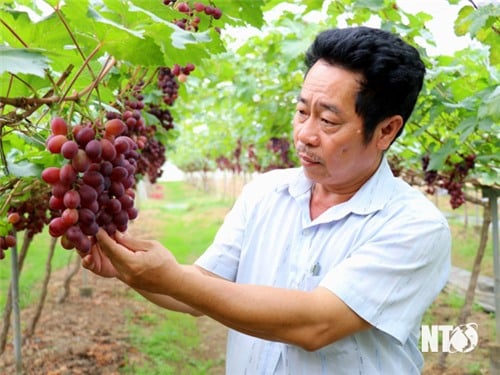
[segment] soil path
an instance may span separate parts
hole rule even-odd
[[[141,354],[128,343],[125,311],[134,314],[146,313],[151,306],[146,302],[131,298],[129,289],[115,280],[99,278],[82,269],[73,280],[71,293],[66,302],[61,304],[56,302],[66,271],[56,272],[51,279],[51,284],[47,299],[34,336],[23,343],[22,354],[25,375],[116,375],[126,362],[131,363],[141,360]],[[218,324],[208,319],[202,318],[198,322],[202,342],[198,350],[199,358],[223,358],[225,349],[225,329]],[[9,344],[5,352],[0,358],[0,374],[5,375],[16,374],[12,344]],[[22,310],[22,322],[28,322],[33,315],[33,307]],[[223,374],[223,363],[213,370],[212,374]],[[85,291],[92,290],[91,298],[80,295],[80,291]]]
[[[114,279],[106,279],[99,277],[81,268],[71,281],[71,292],[64,303],[57,303],[68,269],[63,269],[52,274],[44,308],[33,337],[23,343],[22,350],[23,375],[117,375],[126,363],[136,363],[142,359],[141,353],[129,344],[127,328],[127,316],[146,313],[155,306],[141,299],[131,298],[132,291],[122,283]],[[225,344],[227,329],[211,319],[200,317],[197,321],[199,328],[201,343],[196,353],[200,359],[216,359],[216,365],[211,371],[210,375],[224,374]],[[155,238],[155,231],[160,230],[153,222],[149,215],[144,215],[129,227],[129,234],[139,238]],[[13,346],[9,343],[5,351],[0,357],[0,375],[16,375]],[[35,306],[31,306],[21,311],[21,320],[25,326],[31,321]],[[93,295],[86,296],[89,289]]]

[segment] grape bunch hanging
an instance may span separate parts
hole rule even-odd
[[[430,160],[429,155],[422,156],[422,166],[424,173],[424,179],[427,186],[426,190],[428,194],[433,194],[436,192],[436,188],[441,188],[446,190],[450,196],[450,205],[454,210],[466,202],[464,190],[465,181],[469,173],[475,166],[476,154],[470,154],[468,155],[462,156],[462,160],[453,163],[449,160],[445,161],[446,166],[451,167],[451,171],[447,175],[434,170],[428,169]]]
[[[16,240],[15,236],[11,234],[7,234],[6,236],[0,236],[0,260],[5,258],[5,250],[15,246],[16,244]]]
[[[38,179],[34,179],[26,183],[26,188],[21,186],[21,191],[11,191],[10,205],[7,211],[7,216],[6,220],[10,228],[8,229],[6,234],[0,236],[0,260],[5,257],[5,250],[12,247],[16,246],[17,242],[15,232],[25,232],[26,238],[32,238],[35,234],[40,233],[43,229],[50,221],[56,213],[49,209],[49,202],[50,192],[46,185]],[[21,199],[13,198],[14,195],[26,195],[26,189],[29,185],[29,199]]]
[[[108,120],[100,130],[96,124],[77,124],[70,129],[62,118],[54,117],[50,125],[52,134],[47,141],[47,150],[54,154],[60,154],[67,162],[60,167],[49,167],[43,170],[41,178],[51,186],[50,208],[60,214],[49,222],[49,232],[52,237],[61,237],[61,245],[66,249],[76,248],[79,252],[84,253],[90,251],[91,239],[101,227],[111,236],[117,231],[126,231],[129,220],[135,219],[138,213],[134,205],[135,172],[138,156],[137,145],[130,137],[123,135],[127,129],[126,123],[119,119]]]
[[[184,17],[171,21],[181,29],[191,31],[198,31],[201,20],[200,15],[204,14],[211,19],[217,20],[222,17],[222,10],[212,5],[206,5],[200,2],[195,2],[191,6],[189,2],[172,0],[163,0],[164,5],[172,7],[184,15]]]

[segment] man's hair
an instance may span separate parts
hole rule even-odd
[[[317,37],[306,53],[305,62],[308,71],[318,60],[323,60],[332,65],[361,74],[363,78],[360,90],[357,95],[355,106],[355,111],[364,120],[364,139],[367,144],[372,139],[375,129],[379,122],[390,116],[400,114],[403,119],[403,125],[396,138],[400,135],[406,122],[412,113],[419,93],[422,87],[425,73],[425,67],[417,50],[392,33],[378,29],[366,27],[352,27],[341,29],[332,29],[321,32]]]

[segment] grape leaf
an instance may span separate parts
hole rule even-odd
[[[24,48],[15,48],[3,46],[0,46],[0,74],[7,72],[15,74],[21,73],[28,74],[32,74],[37,76],[44,77],[45,70],[48,66],[50,60],[42,54],[43,50]]]

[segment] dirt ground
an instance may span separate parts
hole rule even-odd
[[[56,302],[58,294],[61,290],[62,282],[66,272],[58,272],[53,275],[50,289],[44,309],[33,337],[23,343],[22,354],[25,375],[116,375],[125,364],[125,358],[129,364],[141,360],[141,354],[129,344],[127,338],[125,305],[129,313],[140,314],[148,309],[148,303],[131,297],[124,285],[114,280],[98,278],[87,272],[84,278],[82,269],[73,280],[72,292],[66,302],[61,304]],[[202,343],[198,350],[199,358],[220,358],[224,355],[226,330],[218,324],[208,319],[203,318],[198,320]],[[0,358],[0,374],[5,375],[16,374],[12,344],[8,344],[6,351]],[[22,311],[22,321],[30,319],[33,314],[33,307]],[[92,299],[81,295],[80,291],[86,291],[92,289]],[[223,374],[223,364],[214,373]],[[86,287],[80,288],[84,279]]]

